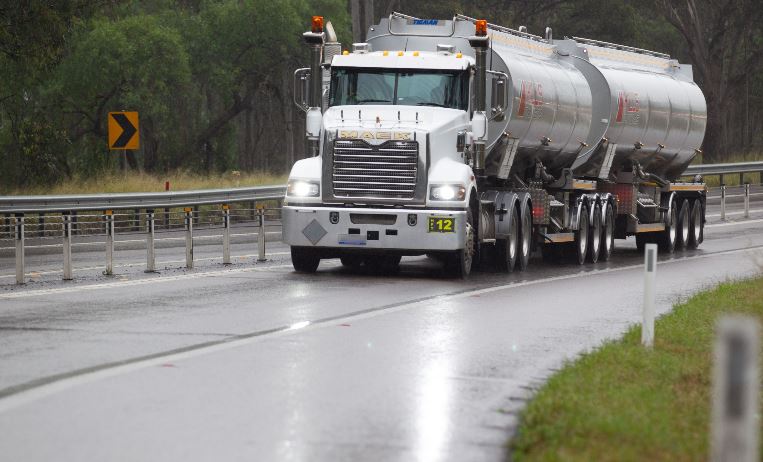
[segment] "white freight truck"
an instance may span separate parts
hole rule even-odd
[[[654,241],[667,253],[677,248],[695,248],[702,242],[707,188],[700,178],[680,183],[679,178],[700,149],[706,127],[706,102],[693,78],[691,67],[660,53],[576,37],[554,40],[548,28],[544,38],[460,15],[450,20],[430,20],[394,13],[369,29],[366,43],[354,43],[351,50],[342,51],[328,23],[324,31],[323,17],[313,17],[312,30],[303,35],[311,50],[311,67],[295,71],[295,103],[306,112],[306,128],[310,157],[296,162],[291,171],[283,211],[283,239],[290,247],[295,270],[314,273],[322,258],[340,258],[345,266],[372,265],[393,270],[403,256],[424,254],[440,259],[454,276],[466,277],[478,261],[491,262],[506,271],[526,269],[533,250],[540,250],[545,259],[569,258],[581,264],[611,258],[615,240],[635,235],[638,247]]]

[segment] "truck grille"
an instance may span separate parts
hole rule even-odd
[[[413,199],[416,187],[418,164],[418,141],[387,141],[379,145],[372,145],[363,140],[337,140],[334,145],[332,178],[335,197],[362,198]]]

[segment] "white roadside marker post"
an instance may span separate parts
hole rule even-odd
[[[759,325],[755,319],[744,316],[726,316],[718,321],[716,328],[716,338],[714,350],[714,361],[711,451],[711,462],[755,462],[759,460],[759,423],[758,419],[759,407],[759,390],[760,386],[758,365],[759,343]]]
[[[146,210],[147,239],[146,237],[147,263],[145,273],[151,273],[156,272],[155,255],[155,213],[153,209]]]
[[[721,195],[721,199],[720,220],[725,222],[726,218],[726,185],[722,184],[720,188]]]
[[[749,218],[750,193],[750,185],[751,184],[747,183],[744,186],[744,218]]]
[[[222,207],[223,211],[223,265],[231,265],[230,244],[230,206],[224,203]]]
[[[19,284],[24,284],[25,280],[25,242],[24,244],[25,237],[24,214],[16,214],[14,226],[15,232],[15,237],[16,283]]]
[[[258,255],[257,262],[266,262],[266,242],[265,219],[265,209],[264,205],[258,205],[259,223],[258,246]]]
[[[63,237],[63,243],[62,243],[64,263],[62,280],[72,280],[72,218],[69,212],[62,213]]]
[[[115,226],[114,218],[112,210],[105,210],[104,215],[106,222],[106,269],[104,273],[106,275],[113,275],[113,262],[114,248]]]
[[[657,261],[657,244],[647,244],[645,247],[645,258],[644,275],[645,279],[644,288],[642,334],[641,342],[644,347],[653,348],[654,338],[655,298],[656,267]]]
[[[191,269],[193,268],[193,210],[189,207],[184,208],[185,218],[185,229],[186,251],[186,268]]]

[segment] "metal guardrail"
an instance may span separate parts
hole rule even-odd
[[[45,214],[60,214],[64,261],[63,279],[72,279],[72,236],[77,232],[77,212],[90,212],[96,227],[102,226],[106,237],[105,248],[107,260],[104,273],[108,275],[113,273],[114,238],[117,231],[116,223],[127,223],[133,232],[141,230],[140,217],[144,217],[147,257],[147,271],[155,271],[155,260],[154,245],[157,217],[156,209],[163,209],[164,225],[168,230],[171,226],[170,209],[182,209],[182,225],[185,231],[186,249],[186,267],[193,268],[193,231],[198,222],[199,205],[220,205],[218,212],[222,223],[223,263],[230,264],[230,233],[232,216],[230,204],[250,202],[251,208],[242,208],[240,212],[251,212],[251,220],[256,220],[258,232],[258,261],[265,261],[265,221],[266,211],[263,205],[254,206],[256,201],[283,200],[286,185],[273,186],[172,192],[42,196],[0,196],[0,213],[5,215],[5,226],[15,242],[16,268],[16,283],[23,284],[25,280],[25,227],[33,223],[25,218],[25,214],[38,214],[37,231],[44,237],[46,233]],[[729,174],[740,174],[740,185],[744,174],[759,172],[763,184],[763,162],[744,162],[731,164],[696,165],[688,167],[683,176],[702,175],[721,175],[721,217],[725,219],[726,188],[722,176]],[[750,190],[747,184],[744,188],[745,206],[745,217],[748,216]],[[120,210],[128,213],[113,213]],[[118,216],[126,217],[121,222]]]
[[[42,213],[131,209],[152,209],[215,204],[223,204],[263,200],[274,200],[283,198],[286,189],[285,185],[243,188],[146,193],[128,193],[108,194],[41,196],[0,196],[0,213]]]
[[[734,163],[710,164],[690,165],[686,170],[682,176],[687,176],[699,174],[702,175],[714,175],[737,174],[752,173],[759,172],[763,173],[763,161],[759,161],[755,162],[744,162]]]

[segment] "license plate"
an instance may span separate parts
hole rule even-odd
[[[428,217],[428,232],[449,233],[455,232],[455,217]]]

